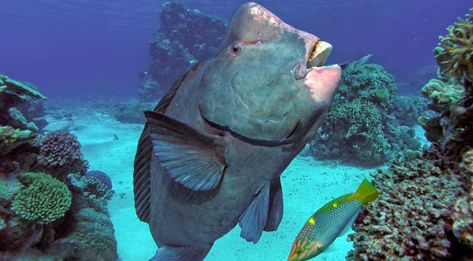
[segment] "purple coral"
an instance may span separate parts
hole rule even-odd
[[[395,260],[403,258],[407,260],[438,260],[450,257],[452,245],[449,236],[453,221],[451,216],[453,207],[458,197],[463,194],[461,174],[455,171],[440,169],[431,162],[418,158],[411,160],[398,159],[386,170],[379,170],[374,175],[374,183],[380,192],[379,199],[365,209],[354,224],[355,234],[350,235],[349,239],[354,242],[354,250],[348,259],[363,260]]]
[[[93,177],[97,179],[102,183],[107,186],[111,191],[112,187],[112,183],[110,177],[105,173],[101,171],[95,170],[91,170],[86,173],[86,177],[89,179]]]
[[[67,132],[59,131],[50,133],[43,138],[40,145],[40,152],[38,156],[38,163],[41,169],[44,169],[51,174],[58,176],[62,176],[69,173],[74,172],[85,174],[89,165],[85,159],[84,161],[80,148],[80,144],[75,136]]]

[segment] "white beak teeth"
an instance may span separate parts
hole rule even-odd
[[[323,65],[327,59],[330,54],[332,49],[332,45],[330,43],[323,41],[318,41],[313,48],[309,56],[308,61],[308,67],[318,67],[323,66]]]

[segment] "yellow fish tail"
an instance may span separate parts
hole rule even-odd
[[[372,183],[371,183],[366,179],[364,179],[357,190],[353,195],[353,199],[357,199],[361,201],[362,205],[366,205],[374,201],[378,196],[379,195],[377,190]]]

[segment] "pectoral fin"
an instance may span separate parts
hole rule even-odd
[[[162,166],[174,181],[187,188],[196,191],[206,191],[214,189],[220,184],[226,166],[223,143],[211,137],[201,133],[189,126],[183,123],[173,119],[163,114],[147,111],[145,113],[150,129],[150,134],[153,146],[153,152]]]
[[[239,219],[239,224],[241,228],[240,236],[248,241],[255,243],[258,241],[262,234],[262,232],[265,227],[267,221],[269,204],[269,183],[268,185],[264,185],[248,207],[242,214]]]
[[[266,231],[276,231],[282,219],[283,213],[283,202],[280,178],[277,178],[277,180],[272,182],[270,189],[269,204],[269,212],[267,222],[264,229]]]

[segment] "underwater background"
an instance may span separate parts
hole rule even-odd
[[[142,112],[153,108],[175,80],[196,62],[212,56],[232,15],[244,1],[110,1],[0,0],[0,260],[32,259],[123,260],[149,260],[157,250],[146,223],[140,221],[135,213],[133,189],[133,162],[145,119]],[[295,237],[309,216],[330,200],[355,191],[364,178],[371,180],[380,193],[379,198],[363,210],[348,234],[342,235],[315,260],[332,260],[472,260],[473,254],[473,125],[473,19],[472,2],[465,0],[395,0],[267,1],[258,2],[290,25],[326,40],[334,47],[327,64],[337,63],[346,65],[340,85],[324,122],[314,138],[286,169],[281,178],[284,197],[284,216],[277,232],[264,232],[257,245],[240,238],[239,226],[216,242],[205,260],[286,260]]]
[[[160,25],[159,14],[163,1],[140,0],[136,1],[117,0],[112,2],[94,1],[64,1],[42,0],[36,1],[21,0],[17,1],[2,1],[0,23],[3,34],[0,50],[3,65],[2,72],[16,78],[25,79],[40,86],[47,96],[66,96],[82,94],[86,91],[104,90],[107,94],[134,95],[140,83],[139,73],[147,67],[149,42]],[[399,1],[389,0],[378,1],[372,0],[355,1],[336,0],[332,1],[292,1],[288,4],[277,1],[260,1],[262,5],[296,28],[319,35],[333,44],[335,48],[329,62],[349,62],[371,53],[373,62],[382,64],[401,82],[416,82],[415,74],[425,66],[434,64],[432,49],[445,29],[456,17],[460,16],[472,5],[466,0]],[[245,1],[198,1],[184,1],[187,8],[196,8],[209,15],[213,15],[228,20],[236,9]],[[406,87],[406,91],[416,91],[418,86]]]

